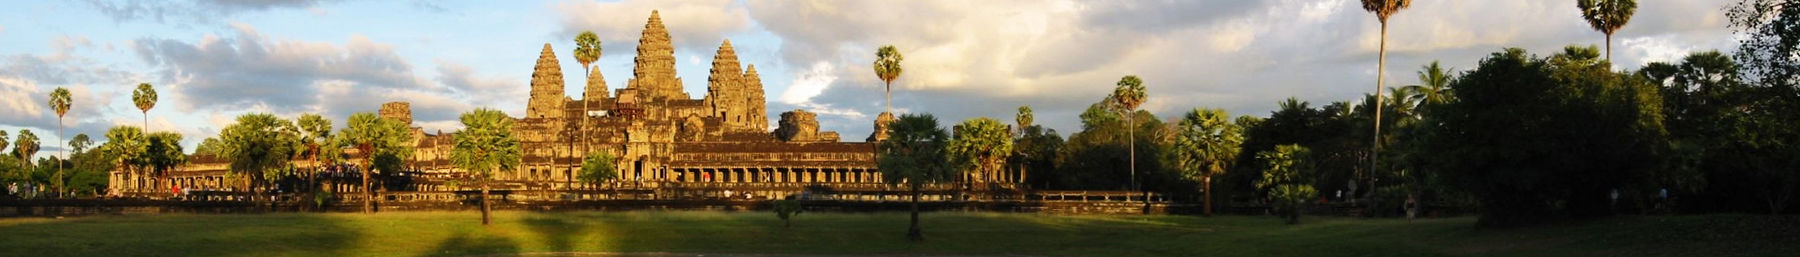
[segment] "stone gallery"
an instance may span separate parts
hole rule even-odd
[[[519,167],[496,174],[497,189],[513,191],[607,191],[608,197],[661,198],[732,194],[750,197],[777,197],[823,186],[839,192],[868,191],[872,196],[897,189],[887,185],[876,167],[874,142],[841,142],[839,133],[820,130],[814,114],[800,109],[779,114],[778,128],[770,129],[763,84],[754,65],[741,64],[729,40],[722,42],[714,55],[705,95],[696,100],[685,92],[681,78],[676,76],[673,40],[656,12],[652,11],[638,43],[633,74],[624,88],[609,88],[598,70],[590,71],[581,99],[565,96],[564,73],[550,44],[544,44],[533,71],[525,117],[514,117],[514,136],[520,140],[523,158]],[[402,162],[405,171],[380,175],[378,189],[393,192],[443,192],[468,190],[455,182],[466,176],[448,161],[456,132],[426,131],[412,126],[416,153]],[[244,180],[227,175],[228,161],[210,156],[192,156],[189,163],[168,173],[172,186],[129,171],[112,171],[112,191],[123,195],[166,196],[172,188],[230,192],[242,190]],[[322,171],[332,192],[362,192],[354,164],[321,167],[307,160],[296,160],[294,167]],[[604,152],[614,156],[618,177],[608,182],[591,184],[578,181],[582,160],[591,152]],[[973,188],[1017,188],[1024,172],[1011,170],[990,174],[972,174],[960,184]],[[409,103],[391,102],[381,106],[380,116],[412,125]],[[351,159],[361,158],[358,150],[350,149]]]

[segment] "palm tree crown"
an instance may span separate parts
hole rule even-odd
[[[145,115],[144,128],[148,130],[147,123],[147,112],[154,107],[158,99],[156,91],[150,83],[140,83],[133,92],[132,99],[134,103],[142,112]]]
[[[1610,60],[1610,39],[1613,34],[1628,23],[1635,12],[1637,5],[1634,0],[1578,0],[1577,4],[1581,11],[1583,17],[1593,29],[1606,35],[1607,53],[1607,59]]]

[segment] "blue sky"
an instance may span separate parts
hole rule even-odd
[[[876,46],[893,43],[905,54],[907,71],[895,85],[895,108],[901,112],[930,112],[949,122],[984,116],[1011,120],[1015,106],[1032,105],[1038,121],[1068,134],[1079,129],[1076,113],[1104,96],[1121,75],[1143,76],[1152,96],[1144,108],[1167,118],[1196,107],[1224,107],[1234,114],[1266,116],[1277,101],[1290,96],[1317,103],[1355,99],[1373,88],[1378,22],[1351,0],[1043,1],[470,1],[192,0],[139,2],[93,0],[8,2],[0,11],[0,128],[14,134],[28,128],[48,142],[58,142],[55,115],[43,104],[50,90],[63,86],[75,92],[75,106],[67,120],[68,134],[100,135],[108,126],[141,124],[142,115],[130,103],[129,88],[141,82],[156,84],[162,99],[150,113],[150,130],[183,132],[190,147],[246,112],[267,112],[290,118],[303,113],[322,113],[339,123],[352,112],[372,112],[384,101],[412,101],[418,126],[431,130],[457,130],[454,114],[485,106],[521,116],[533,64],[544,43],[550,43],[562,63],[569,97],[580,98],[581,68],[569,54],[574,33],[589,29],[602,36],[604,52],[597,65],[610,88],[622,88],[630,77],[636,42],[650,10],[659,10],[676,43],[677,70],[691,96],[702,96],[711,59],[721,40],[730,39],[742,63],[755,65],[763,79],[772,117],[795,108],[820,113],[821,126],[854,141],[868,135],[874,114],[881,112],[881,85],[868,68]],[[1396,85],[1413,84],[1416,68],[1437,59],[1460,70],[1501,47],[1521,47],[1543,55],[1571,44],[1601,44],[1603,37],[1581,21],[1571,0],[1522,0],[1514,1],[1422,1],[1396,15],[1390,29],[1388,78]],[[1615,68],[1632,70],[1647,62],[1673,60],[1689,52],[1734,46],[1722,12],[1725,0],[1643,0],[1636,16],[1613,40]],[[61,146],[45,143],[43,154],[57,154]]]

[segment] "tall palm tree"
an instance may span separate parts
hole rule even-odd
[[[71,106],[71,98],[69,90],[63,87],[59,87],[51,92],[48,104],[57,114],[58,118],[58,138],[64,138],[63,133],[63,119]],[[57,161],[57,172],[54,176],[55,181],[62,181],[64,174],[62,161]],[[64,150],[62,155],[62,159],[69,159],[68,151]],[[63,190],[60,186],[56,188],[59,198]]]
[[[30,169],[26,168],[31,164],[30,160],[40,149],[39,137],[27,129],[20,129],[17,139],[13,141],[14,147],[13,152],[20,158],[22,171],[29,173]]]
[[[903,57],[893,45],[886,45],[879,48],[876,53],[876,59],[873,64],[873,68],[878,78],[884,81],[885,87],[886,112],[891,113],[891,83],[901,75],[903,70],[901,64]]]
[[[1387,27],[1389,19],[1393,14],[1410,6],[1410,0],[1361,0],[1363,9],[1376,15],[1381,26],[1377,76],[1377,87],[1373,94],[1375,95],[1375,110],[1380,110],[1382,105],[1382,99],[1381,95],[1384,90],[1385,58],[1386,47],[1385,47]],[[1380,150],[1381,124],[1381,111],[1376,111],[1374,118],[1374,130],[1372,142],[1372,154],[1370,158],[1370,171],[1372,172],[1378,164],[1378,158]]]
[[[1111,99],[1116,105],[1122,109],[1127,122],[1126,129],[1128,133],[1128,165],[1130,169],[1131,185],[1134,190],[1138,189],[1137,182],[1135,178],[1135,130],[1137,129],[1133,120],[1137,108],[1145,101],[1146,95],[1146,91],[1142,80],[1138,77],[1134,75],[1128,75],[1121,78],[1117,83]],[[1148,202],[1147,192],[1145,201]]]
[[[136,106],[140,109],[144,116],[144,127],[145,131],[148,131],[147,120],[147,112],[154,107],[158,100],[157,94],[151,84],[147,83],[140,83],[133,93],[132,99]]]
[[[1581,11],[1583,17],[1594,30],[1601,32],[1606,35],[1606,58],[1610,61],[1610,40],[1613,34],[1628,23],[1635,12],[1637,5],[1634,0],[1578,0],[1577,4]]]
[[[601,43],[596,34],[591,31],[582,31],[574,40],[576,44],[574,51],[574,55],[578,62],[582,64],[584,71],[584,80],[591,80],[593,76],[590,64],[594,62],[598,59],[602,52]],[[587,95],[587,90],[583,90],[583,122],[576,127],[580,129],[583,142],[586,142],[588,135],[585,125],[587,125],[589,108],[592,108],[590,97],[595,97]],[[583,153],[589,150],[587,145],[583,143]]]

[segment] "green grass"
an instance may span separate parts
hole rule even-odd
[[[1477,230],[1473,218],[1422,220],[1412,225],[1403,220],[1308,217],[1301,225],[1286,225],[1274,217],[1226,216],[1208,218],[1183,216],[1063,216],[986,213],[923,213],[926,242],[905,241],[906,213],[847,214],[839,213],[804,213],[797,218],[793,228],[786,228],[769,212],[572,212],[564,213],[498,212],[493,226],[482,227],[476,212],[414,212],[373,214],[167,215],[0,219],[0,256],[454,256],[554,252],[696,253],[701,254],[928,255],[1151,256],[1779,256],[1800,253],[1800,217],[1736,215],[1622,217],[1603,220],[1529,228]]]

